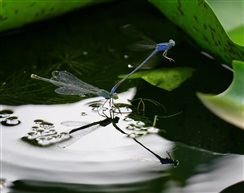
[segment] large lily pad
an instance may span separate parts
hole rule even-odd
[[[228,89],[222,93],[218,95],[207,94],[199,93],[197,95],[204,104],[206,106],[214,113],[218,116],[230,123],[243,129],[244,129],[244,83],[243,79],[244,69],[244,62],[237,61],[233,61],[234,73],[234,78],[232,83]]]
[[[210,6],[206,1],[202,0],[191,0],[193,1],[185,0],[174,0],[166,1],[150,0],[150,2],[156,6],[164,15],[174,23],[179,26],[189,35],[201,46],[203,50],[210,53],[216,57],[221,59],[225,63],[230,65],[233,59],[244,61],[244,48],[230,40],[227,34],[214,12]],[[231,13],[225,13],[228,15]]]

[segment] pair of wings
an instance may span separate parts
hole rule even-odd
[[[81,80],[70,73],[66,71],[55,71],[52,73],[53,77],[50,80],[51,83],[59,87],[55,91],[56,93],[64,95],[78,95],[82,96],[86,94],[90,94],[97,95],[101,92],[101,89],[98,88],[82,81]]]
[[[139,51],[147,50],[151,49],[155,49],[157,45],[158,44],[143,34],[138,31],[135,27],[130,24],[128,24],[121,27],[121,31],[127,36],[131,38],[135,43],[129,45],[128,47],[130,50]]]

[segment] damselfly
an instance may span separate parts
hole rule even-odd
[[[55,89],[55,92],[62,95],[78,95],[82,97],[83,97],[88,94],[105,97],[103,98],[108,99],[118,99],[118,95],[115,93],[111,94],[107,91],[96,87],[84,82],[70,73],[66,71],[55,71],[51,73],[53,74],[51,79],[41,77],[35,74],[31,74],[31,78],[44,81],[49,82],[59,87],[60,88]]]
[[[131,72],[124,78],[121,80],[111,89],[110,94],[111,95],[113,95],[120,84],[121,84],[127,79],[141,67],[152,57],[157,53],[161,51],[164,51],[162,55],[167,59],[170,61],[175,61],[171,58],[167,57],[167,53],[169,49],[175,46],[175,41],[171,39],[170,38],[169,42],[163,43],[156,43],[150,39],[141,34],[134,29],[133,29],[131,25],[126,25],[122,27],[124,28],[122,29],[126,29],[126,31],[131,31],[128,33],[132,33],[137,35],[141,37],[149,43],[147,45],[143,43],[136,44],[136,47],[140,47],[146,49],[154,49],[154,51],[139,65]]]

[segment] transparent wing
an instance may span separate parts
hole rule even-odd
[[[82,88],[86,88],[92,90],[93,90],[93,89],[97,91],[100,90],[100,89],[96,87],[84,82],[72,74],[66,71],[54,71],[52,74],[53,76],[51,80],[53,80],[65,83],[70,85],[74,85],[79,86]]]
[[[80,127],[86,124],[90,124],[89,123],[85,123],[78,121],[63,121],[65,122],[61,122],[61,125],[68,127]]]
[[[128,36],[134,41],[136,42],[136,43],[129,45],[129,49],[135,50],[138,51],[145,49],[155,49],[157,44],[152,40],[138,31],[135,27],[130,24],[128,24],[121,27],[122,32],[126,34]]]
[[[156,45],[151,45],[145,44],[147,43],[142,41],[140,42],[139,42],[128,45],[128,49],[134,51],[139,51],[148,50],[155,49],[156,47]]]
[[[88,128],[83,129],[76,132],[70,134],[71,138],[68,140],[62,142],[58,144],[58,147],[63,148],[65,148],[76,142],[76,141],[92,132],[99,128],[99,125],[96,125],[92,126]]]
[[[53,77],[50,80],[52,83],[61,88],[56,89],[55,92],[59,94],[68,95],[76,95],[93,94],[98,95],[101,91],[102,90],[98,88],[82,81],[70,73],[66,71],[55,71],[52,73]]]
[[[80,96],[87,94],[96,94],[98,93],[91,92],[91,91],[78,88],[79,89],[75,88],[61,87],[56,89],[55,88],[55,92],[58,94],[65,95],[82,95]]]
[[[52,72],[52,74],[53,75],[52,80],[53,80],[69,84],[74,85],[80,86],[81,87],[85,85],[89,85],[88,84],[82,81],[78,78],[72,74],[66,71],[56,71]]]

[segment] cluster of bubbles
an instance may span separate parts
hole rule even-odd
[[[7,126],[15,126],[20,124],[21,123],[20,119],[19,121],[17,116],[11,116],[12,113],[13,115],[13,111],[9,110],[3,110],[1,111],[0,112],[0,121],[2,125]]]
[[[127,136],[131,138],[136,138],[150,134],[157,134],[159,131],[159,129],[155,127],[151,126],[152,127],[145,127],[145,123],[141,121],[137,121],[134,125],[134,123],[128,124],[129,125],[125,128],[130,131],[131,131]],[[134,120],[127,117],[127,118],[123,120],[126,121],[132,121]]]
[[[34,120],[35,124],[36,125],[32,127],[32,131],[27,133],[27,136],[23,137],[22,139],[32,144],[35,144],[41,146],[50,146],[50,145],[58,143],[62,141],[68,140],[68,139],[72,137],[66,132],[62,132],[58,133],[54,128],[54,125],[51,123],[47,122],[43,120],[37,119],[39,120]]]

